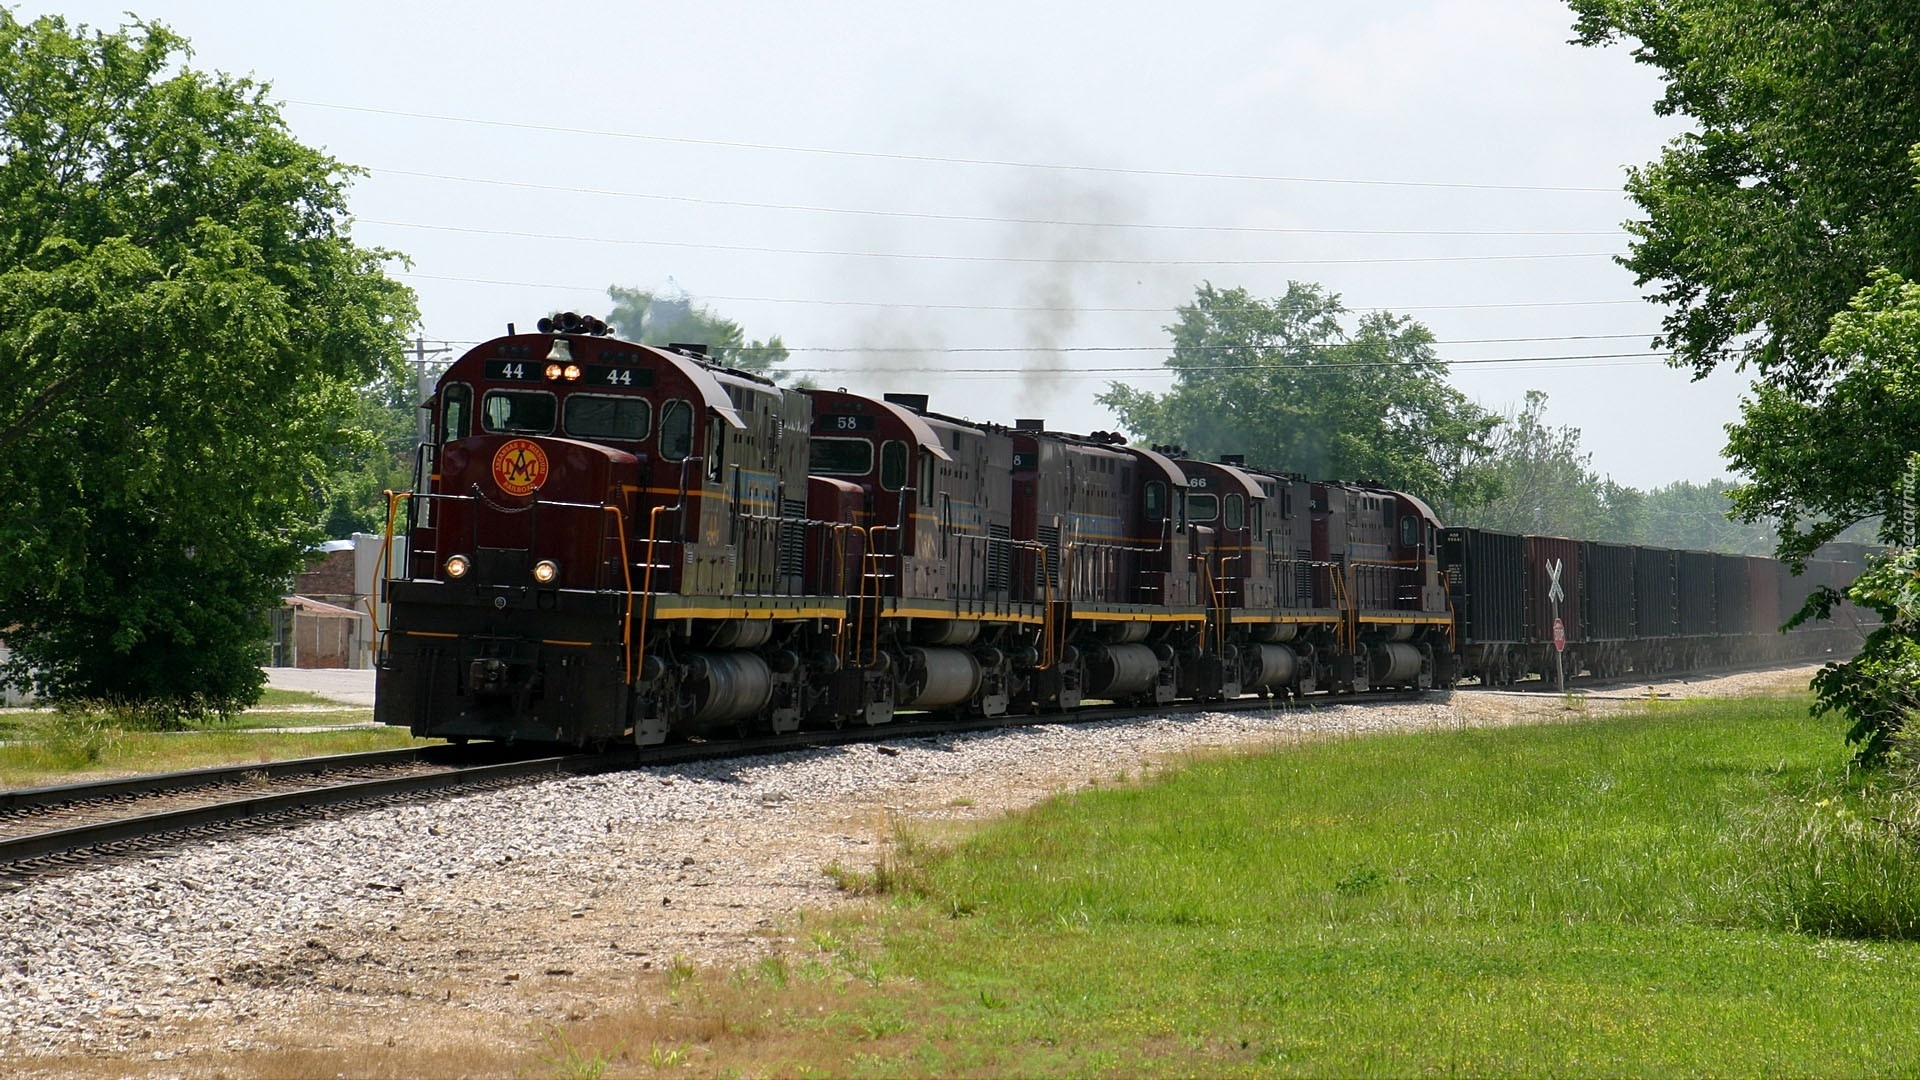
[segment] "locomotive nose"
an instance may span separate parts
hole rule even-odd
[[[476,693],[498,693],[506,688],[509,672],[509,666],[505,661],[495,658],[474,660],[470,666],[469,675],[469,689]]]

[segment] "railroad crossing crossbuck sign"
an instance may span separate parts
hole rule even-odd
[[[1565,652],[1566,638],[1564,624],[1559,615],[1559,604],[1566,598],[1561,583],[1564,562],[1558,558],[1545,563],[1550,582],[1548,596],[1553,606],[1554,616],[1552,626],[1553,643],[1557,652]],[[1564,687],[1564,674],[1560,679]]]

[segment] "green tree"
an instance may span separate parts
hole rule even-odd
[[[779,336],[749,340],[740,324],[697,304],[669,281],[669,287],[658,292],[617,286],[610,287],[607,294],[614,305],[606,320],[622,338],[648,345],[662,346],[678,343],[706,345],[709,357],[719,364],[779,381],[789,376],[780,366],[790,355]]]
[[[1732,554],[1765,554],[1774,550],[1779,536],[1769,520],[1741,521],[1735,515],[1732,494],[1736,486],[1724,479],[1700,483],[1679,481],[1648,491],[1643,505],[1644,543],[1664,547],[1722,552]]]
[[[1608,477],[1601,481],[1599,493],[1601,506],[1602,522],[1593,538],[1617,543],[1646,544],[1648,494],[1630,486],[1620,485]]]
[[[1920,445],[1920,431],[1906,414],[1858,412],[1865,386],[1846,374],[1871,344],[1850,333],[1830,340],[1834,319],[1860,293],[1860,311],[1895,315],[1904,281],[1920,279],[1920,203],[1911,158],[1920,127],[1920,6],[1907,0],[1570,0],[1578,41],[1591,46],[1632,39],[1635,58],[1660,70],[1667,84],[1655,111],[1689,119],[1695,127],[1670,143],[1656,162],[1631,171],[1627,191],[1647,216],[1627,225],[1636,238],[1624,262],[1669,310],[1659,344],[1672,349],[1675,363],[1703,375],[1724,363],[1757,368],[1763,382],[1730,432],[1732,460],[1751,479],[1735,493],[1734,508],[1749,521],[1773,516],[1782,523],[1780,553],[1799,557],[1861,517],[1888,509],[1895,462]],[[1872,278],[1882,268],[1897,277]]]
[[[1863,764],[1881,764],[1895,747],[1920,705],[1920,549],[1904,547],[1875,562],[1847,589],[1847,599],[1875,613],[1881,620],[1854,658],[1824,666],[1812,682],[1816,695],[1815,713],[1838,712],[1854,721],[1847,735]]]
[[[1741,470],[1763,480],[1734,492],[1735,505],[1745,517],[1772,517],[1797,539],[1790,552],[1800,555],[1855,521],[1878,516],[1894,531],[1883,533],[1888,541],[1911,544],[1917,540],[1910,530],[1914,497],[1910,484],[1899,484],[1911,453],[1920,449],[1920,287],[1890,272],[1881,272],[1833,321],[1821,348],[1834,365],[1804,392],[1773,383],[1761,384],[1745,407],[1744,422],[1730,429],[1729,459]]]
[[[399,362],[403,332],[414,316],[411,294],[380,271],[384,253],[356,247],[345,234],[344,165],[294,140],[260,84],[183,68],[186,42],[162,26],[141,22],[111,33],[74,28],[55,16],[24,23],[0,8],[0,450],[10,464],[0,536],[10,567],[0,578],[0,621],[15,658],[7,676],[22,681],[31,670],[48,696],[137,700],[183,713],[229,710],[255,699],[262,683],[266,614],[315,541],[328,493],[325,449],[356,438],[356,391]]]
[[[1581,431],[1573,427],[1551,427],[1543,419],[1548,395],[1538,390],[1527,391],[1524,406],[1506,416],[1491,436],[1485,463],[1496,494],[1478,505],[1460,508],[1456,521],[1485,528],[1542,535],[1556,535],[1592,539],[1614,539],[1604,535],[1610,525],[1602,480],[1590,470],[1591,455],[1580,448]]]
[[[354,436],[326,449],[324,459],[330,498],[321,527],[329,537],[345,539],[355,532],[382,532],[387,525],[387,492],[411,489],[420,437],[417,383],[410,372],[390,370],[361,390],[356,406]]]
[[[1164,365],[1174,372],[1174,387],[1160,395],[1115,382],[1097,400],[1117,414],[1120,426],[1145,441],[1177,444],[1202,457],[1241,452],[1252,465],[1331,479],[1370,479],[1437,499],[1443,508],[1484,500],[1488,482],[1483,461],[1498,418],[1470,402],[1447,382],[1427,328],[1409,318],[1380,311],[1359,316],[1351,332],[1344,325],[1349,313],[1337,296],[1314,284],[1292,282],[1285,295],[1263,302],[1243,288],[1221,289],[1204,283],[1168,328],[1175,345]]]

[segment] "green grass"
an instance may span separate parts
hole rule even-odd
[[[246,712],[210,726],[228,730],[254,730],[266,728],[314,728],[367,723],[371,721],[372,709],[322,702],[322,707],[293,710],[256,707]]]
[[[337,702],[311,692],[287,690],[269,687],[264,689],[254,708],[258,710],[269,710],[291,706],[338,706]]]
[[[363,727],[324,731],[340,725],[363,725],[371,721],[371,709],[342,706],[312,695],[270,691],[261,706],[228,719],[189,723],[179,730],[151,731],[137,717],[114,709],[20,710],[0,713],[0,788],[16,788],[73,782],[105,776],[176,770],[419,745],[404,729]]]
[[[778,1019],[749,1038],[715,1046],[713,1067],[781,1073],[805,1064],[833,1075],[1206,1075],[1483,1073],[1566,1074],[1843,1074],[1912,1072],[1920,1058],[1920,947],[1907,941],[1818,937],[1796,927],[1914,936],[1913,901],[1879,884],[1918,860],[1911,839],[1849,840],[1846,827],[1907,803],[1847,771],[1838,725],[1808,721],[1804,699],[1665,704],[1639,717],[1527,728],[1367,738],[1316,744],[1268,756],[1193,764],[1150,786],[1064,796],[943,852],[921,848],[852,881],[867,889],[887,878],[901,885],[881,908],[827,923],[783,970],[816,979],[753,980],[712,1008]],[[1825,910],[1880,912],[1855,926],[1820,920]]]

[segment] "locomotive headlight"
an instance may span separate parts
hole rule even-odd
[[[582,371],[578,365],[573,364],[569,364],[565,366],[563,373],[565,379],[569,381],[576,381],[581,377]]]
[[[550,363],[545,366],[544,372],[546,379],[551,381],[560,379],[562,375],[563,369],[561,365],[557,363]]]
[[[452,579],[460,579],[467,575],[470,568],[470,561],[466,556],[457,554],[448,558],[444,567],[446,575]]]
[[[550,584],[558,577],[558,566],[553,560],[542,560],[533,567],[533,577],[539,584]]]

